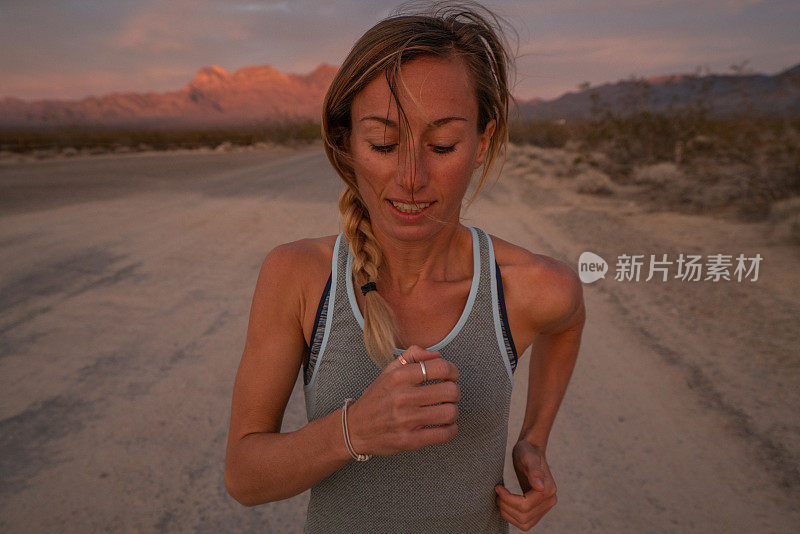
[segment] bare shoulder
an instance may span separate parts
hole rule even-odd
[[[307,289],[315,290],[318,283],[319,278],[323,277],[323,284],[329,273],[332,258],[332,254],[337,235],[330,235],[318,237],[306,238],[278,245],[267,254],[262,265],[259,283],[282,282],[295,290],[295,295],[300,301],[300,310],[304,310],[306,301],[314,295],[305,294]]]
[[[280,306],[284,311],[292,314],[295,324],[299,324],[303,339],[306,345],[310,344],[317,305],[323,294],[326,282],[331,272],[332,260],[337,234],[318,237],[306,238],[282,244],[272,249],[266,257],[259,276],[256,295],[261,295],[260,301],[272,300],[275,291],[266,291],[269,285],[281,285],[284,300],[280,302],[258,302],[254,299],[253,305]]]
[[[583,322],[584,308],[581,282],[575,270],[564,262],[542,254],[534,253],[522,247],[492,235],[491,237],[495,252],[495,257],[501,269],[504,292],[509,313],[514,313],[538,333],[553,333],[571,328]]]
[[[321,260],[327,259],[331,259],[333,249],[337,236],[335,235],[328,236],[305,238],[285,243],[277,246],[271,250],[266,258],[275,261],[283,261],[295,265],[299,264],[305,267],[312,267]]]

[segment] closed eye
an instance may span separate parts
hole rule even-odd
[[[431,148],[435,153],[440,154],[446,154],[454,151],[455,145],[454,143],[453,145],[449,145],[445,146],[441,145],[431,145]]]
[[[377,145],[370,143],[370,146],[373,151],[385,154],[392,152],[397,145],[395,142],[395,144]]]
[[[397,145],[395,144],[377,145],[370,143],[371,150],[384,154],[392,153]],[[437,154],[446,154],[454,151],[455,147],[455,144],[451,145],[429,145],[432,151]]]

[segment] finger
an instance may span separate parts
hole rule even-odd
[[[526,505],[524,497],[521,495],[512,493],[508,489],[501,485],[496,485],[495,488],[498,498],[498,503],[502,503],[506,508],[512,511],[516,515],[523,514],[525,505]]]
[[[417,448],[435,444],[441,444],[446,442],[455,437],[458,431],[458,425],[454,422],[453,424],[443,425],[435,427],[423,427],[412,431],[415,441],[419,446]]]
[[[498,508],[501,514],[504,519],[518,528],[522,529],[523,525],[517,513],[509,509],[501,503],[499,503]]]
[[[540,499],[538,503],[525,512],[527,517],[531,517],[540,514],[542,515],[552,508],[555,504],[555,496],[551,496],[549,497],[545,497]]]
[[[556,493],[556,485],[552,476],[547,468],[546,461],[541,457],[524,466],[526,479],[529,483],[528,487],[523,487],[523,493],[528,496],[537,493],[548,497]]]
[[[393,371],[394,370],[402,368],[405,364],[402,364],[398,357],[396,357],[391,361],[384,367],[383,372]]]
[[[445,381],[427,385],[424,387],[412,387],[411,399],[414,406],[427,406],[446,402],[453,403],[458,403],[461,399],[461,389],[454,381]]]
[[[548,482],[544,482],[543,489],[539,490],[539,489],[534,488],[522,493],[528,500],[532,500],[537,502],[551,497],[556,494],[554,484],[548,484]]]
[[[408,366],[416,361],[440,357],[440,353],[436,351],[428,351],[416,345],[413,345],[408,349],[395,357],[384,369],[384,371],[400,368],[404,366]],[[406,363],[404,363],[399,357],[402,356]]]
[[[501,507],[497,507],[500,508],[500,515],[507,521],[516,527],[521,530],[526,530],[522,526],[522,522],[513,514],[506,509]]]
[[[414,363],[438,357],[441,357],[440,352],[427,350],[417,345],[411,345],[403,354],[408,363]]]
[[[555,504],[555,498],[548,499],[535,509],[523,519],[523,530],[528,530],[537,524],[544,516]]]
[[[542,492],[546,489],[545,481],[547,477],[544,469],[542,457],[540,456],[536,456],[526,464],[527,469],[526,470],[527,479],[530,485],[530,489],[535,491]]]
[[[545,499],[542,493],[532,491],[522,495],[513,493],[503,486],[499,485],[495,487],[499,498],[518,514],[528,514]]]
[[[457,367],[451,362],[439,357],[430,359],[423,361],[426,372],[423,376],[422,367],[420,363],[412,364],[404,366],[399,372],[403,372],[407,383],[411,385],[421,385],[425,382],[435,380],[457,381],[459,375]]]
[[[519,514],[501,504],[498,507],[502,517],[507,521],[523,531],[528,531],[540,521],[549,509],[540,511],[530,514]]]
[[[414,411],[414,420],[417,426],[434,425],[446,425],[456,423],[459,411],[457,405],[453,403],[446,403],[435,405],[422,407]]]
[[[418,346],[414,345],[404,352],[396,356],[384,369],[384,371],[397,369],[404,367],[408,367],[418,362],[441,357],[440,353],[436,351],[428,351]]]
[[[555,496],[544,500],[538,505],[527,511],[521,511],[513,507],[507,502],[502,500],[499,493],[496,502],[504,518],[522,530],[528,530],[538,523],[545,514],[555,505],[556,501]]]
[[[530,479],[531,487],[531,491],[543,492],[545,489],[545,484],[542,479],[543,479],[543,475],[535,472],[531,474]]]

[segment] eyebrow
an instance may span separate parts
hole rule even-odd
[[[450,116],[437,119],[429,123],[427,127],[439,127],[453,121],[467,121],[467,119],[459,116]],[[368,116],[360,119],[360,122],[371,120],[376,121],[392,128],[397,128],[397,124],[396,122],[385,117],[375,116]]]

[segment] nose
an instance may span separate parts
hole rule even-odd
[[[406,192],[410,195],[417,193],[428,185],[429,177],[427,166],[421,147],[412,145],[403,150],[399,151],[399,160],[395,177],[396,183]]]

